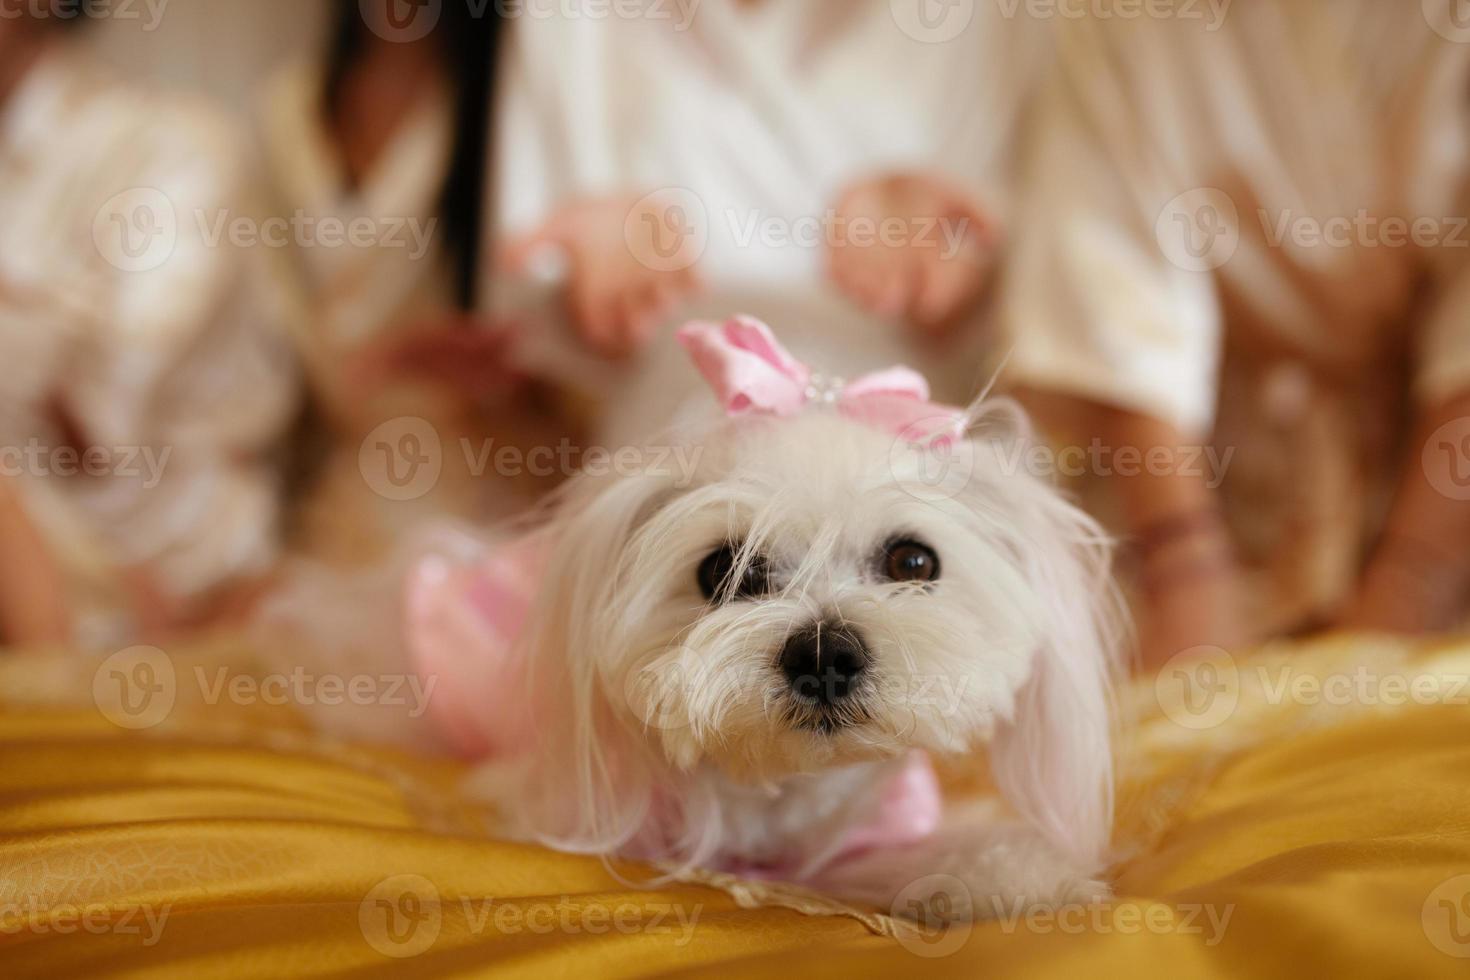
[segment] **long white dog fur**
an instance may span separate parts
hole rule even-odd
[[[990,908],[1088,901],[1107,893],[1098,878],[1107,864],[1112,808],[1110,693],[1121,633],[1104,534],[1045,481],[1007,464],[1028,434],[1020,412],[1004,401],[971,411],[971,435],[936,485],[930,460],[884,433],[817,409],[786,419],[723,419],[686,429],[683,439],[699,460],[692,482],[671,471],[572,480],[542,532],[549,560],[523,639],[537,721],[535,748],[517,759],[491,763],[475,785],[497,799],[512,835],[570,851],[648,858],[685,865],[744,866],[790,861],[813,886],[844,898],[888,905],[926,875],[948,891],[956,878],[967,892],[953,916],[984,916]],[[1003,802],[947,812],[942,826],[923,840],[826,862],[846,831],[868,818],[875,794],[905,754],[917,748],[941,757],[966,757],[985,750]],[[793,632],[836,621],[864,640],[868,667],[855,691],[817,720],[777,664]],[[761,597],[707,599],[696,580],[703,559],[724,543],[737,543],[735,579],[758,563],[771,585]],[[939,580],[925,584],[885,582],[873,574],[875,556],[896,537],[927,542],[943,565]]]
[[[575,477],[557,496],[537,534],[547,563],[514,655],[525,658],[535,737],[517,757],[487,761],[470,784],[503,814],[507,835],[571,851],[649,859],[677,866],[772,867],[841,898],[890,907],[900,895],[923,906],[925,881],[945,892],[944,915],[982,918],[997,908],[1090,901],[1104,895],[1113,802],[1111,691],[1125,628],[1109,573],[1110,547],[1101,529],[1043,478],[1025,471],[1026,419],[1009,401],[982,401],[968,412],[969,435],[935,471],[935,458],[886,433],[816,407],[787,418],[718,418],[708,405],[660,441],[682,446],[695,469],[652,465],[632,474]],[[878,795],[915,749],[948,759],[987,759],[998,799],[947,809],[937,830],[916,842],[875,845],[833,861],[850,832],[870,821]],[[798,695],[780,662],[792,635],[818,628],[825,623],[859,639],[865,668],[841,697],[822,704]],[[332,645],[334,602],[343,620],[381,636],[363,597],[389,579],[328,595],[328,576],[299,577],[292,599],[274,604],[276,625],[293,619],[317,649]],[[874,573],[887,545],[902,538],[931,548],[941,574],[931,582],[896,582]],[[757,596],[702,592],[699,571],[714,550],[732,548],[731,582],[758,568],[765,587]],[[380,716],[323,721],[352,733],[422,739],[423,731],[386,732]]]

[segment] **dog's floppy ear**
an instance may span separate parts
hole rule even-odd
[[[1099,867],[1106,861],[1113,814],[1112,691],[1123,634],[1121,605],[1109,574],[1110,547],[1100,527],[1042,480],[1013,473],[1003,480],[1016,557],[1044,619],[1029,678],[1019,693],[1013,717],[998,730],[991,749],[992,774],[999,789],[1017,811],[1063,852],[1081,862]]]
[[[614,722],[600,693],[600,655],[619,632],[620,620],[628,614],[620,568],[630,539],[667,496],[669,478],[647,474],[612,478],[578,477],[559,494],[544,534],[550,545],[541,590],[532,608],[524,638],[529,666],[528,686],[535,713],[536,743],[518,791],[518,818],[526,820],[522,832],[562,849],[606,853],[622,847],[640,828],[652,801],[653,775],[621,726]]]

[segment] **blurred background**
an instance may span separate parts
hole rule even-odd
[[[1138,614],[1143,663],[1333,628],[1426,633],[1462,627],[1470,594],[1470,215],[1470,4],[1444,0],[342,0],[0,0],[0,642],[104,653],[141,641],[244,627],[291,562],[309,558],[346,574],[376,562],[415,529],[452,519],[489,527],[524,514],[592,458],[657,433],[696,387],[669,334],[686,319],[760,315],[806,360],[837,376],[907,362],[930,377],[937,400],[966,403],[992,384],[1033,411],[1047,451],[1026,456],[1102,518],[1119,541],[1119,573]]]
[[[172,0],[165,6],[136,4],[137,20],[126,19],[120,14],[98,19],[82,42],[97,59],[119,74],[146,86],[208,97],[227,113],[250,113],[262,80],[282,66],[306,58],[323,46],[332,23],[332,4],[324,2],[292,3],[285,0],[262,0],[258,3],[232,3],[227,0]]]

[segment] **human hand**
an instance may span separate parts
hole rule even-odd
[[[1461,624],[1465,614],[1463,602],[1467,585],[1466,566],[1457,555],[1395,536],[1385,541],[1369,564],[1353,596],[1348,602],[1336,625],[1344,629],[1414,635],[1451,630]]]
[[[1470,394],[1463,391],[1423,408],[1401,465],[1398,484],[1382,536],[1356,590],[1338,623],[1345,628],[1414,634],[1449,630],[1463,625],[1470,610],[1470,560],[1465,559],[1470,537],[1470,494],[1466,493],[1465,468],[1470,456]]]
[[[933,337],[944,335],[977,308],[990,281],[997,241],[996,228],[966,193],[940,177],[898,173],[857,183],[842,194],[836,206],[829,255],[829,273],[838,286],[854,300],[874,314],[903,321],[918,334]]]
[[[509,328],[483,323],[470,316],[455,314],[428,324],[390,335],[368,347],[359,355],[352,372],[359,387],[370,389],[389,382],[395,378],[411,378],[433,382],[453,391],[470,401],[482,402],[493,397],[503,399],[520,391],[526,379],[514,367],[511,358],[515,341],[514,331]]]
[[[559,249],[568,265],[565,298],[567,313],[582,340],[596,352],[611,359],[631,355],[648,342],[659,325],[673,315],[675,309],[702,288],[695,269],[696,245],[692,231],[683,225],[675,204],[652,195],[637,199],[618,197],[574,202],[558,211],[537,231],[505,245],[500,262],[511,275],[527,275],[537,255],[547,249]]]

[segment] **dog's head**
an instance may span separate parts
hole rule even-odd
[[[1026,474],[1018,415],[1002,406],[987,409],[971,439],[930,450],[820,407],[786,418],[722,419],[670,450],[643,450],[639,471],[576,481],[563,502],[533,644],[566,717],[557,719],[559,744],[577,759],[564,771],[581,806],[579,836],[615,845],[633,835],[651,797],[700,772],[753,782],[921,749],[952,756],[989,745],[995,781],[1019,811],[1069,851],[1095,857],[1105,845],[1111,811],[1108,688],[1112,649],[1105,545],[1095,525],[1041,480]]]

